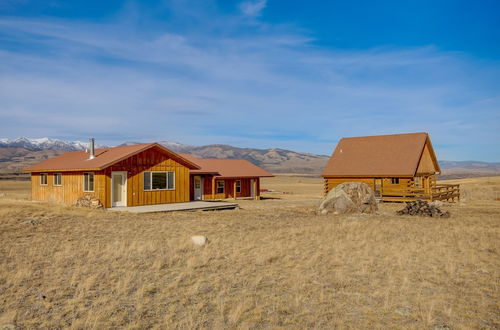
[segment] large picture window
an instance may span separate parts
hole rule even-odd
[[[48,183],[48,174],[46,173],[41,173],[40,176],[40,185],[47,185]]]
[[[171,171],[145,171],[144,174],[144,190],[175,190],[175,172]]]
[[[84,191],[87,192],[93,192],[94,190],[94,173],[88,172],[89,173],[84,173]]]
[[[219,194],[223,194],[224,192],[224,182],[223,180],[219,180],[215,182],[217,182],[217,193]]]
[[[62,186],[62,174],[60,173],[54,173],[53,178],[53,185],[56,186]]]

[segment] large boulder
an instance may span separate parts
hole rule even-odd
[[[337,186],[327,194],[327,195],[322,201],[319,207],[319,212],[322,214],[326,214],[332,212],[335,214],[356,213],[375,213],[378,209],[377,204],[373,190],[366,183],[356,182],[346,182]]]

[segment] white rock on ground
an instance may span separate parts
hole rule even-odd
[[[205,236],[200,235],[196,235],[191,237],[191,240],[195,245],[202,246],[206,245],[208,242],[208,238]]]

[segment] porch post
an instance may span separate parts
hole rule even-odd
[[[238,180],[234,180],[233,183],[233,197],[236,201],[236,181]]]
[[[213,176],[212,179],[212,200],[215,199],[215,176]]]
[[[259,193],[260,193],[257,189],[258,185],[257,184],[257,180],[259,180],[259,178],[255,178],[253,181],[254,189],[254,200],[259,200]]]

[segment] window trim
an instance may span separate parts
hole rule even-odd
[[[40,173],[40,182],[39,182],[41,186],[48,186],[48,173]],[[45,183],[42,183],[42,177],[45,177]]]
[[[95,192],[95,173],[93,172],[84,172],[83,175],[83,191],[86,192]],[[86,190],[85,187],[85,175],[87,174],[92,174],[93,178],[92,186],[92,190]]]
[[[57,186],[62,186],[63,177],[62,173],[53,173],[53,186],[59,187]],[[60,183],[58,184],[56,184],[56,177],[59,176],[60,176]]]
[[[236,193],[241,193],[241,180],[236,180],[236,184],[235,182],[236,188]]]
[[[217,192],[215,193],[220,194],[224,194],[225,192],[225,180],[216,180],[216,188]],[[222,183],[222,187],[219,187],[219,183]],[[219,192],[219,188],[222,188],[222,192]]]
[[[175,171],[143,171],[143,191],[172,191],[176,190],[176,176]],[[152,186],[152,173],[166,173],[167,175],[167,180],[166,182],[167,188],[163,189],[153,189]],[[150,181],[149,180],[150,185],[150,189],[146,189],[145,185],[144,176],[147,173],[149,173],[149,177]],[[172,188],[168,188],[169,183],[168,174],[169,173],[173,173],[173,183]]]

